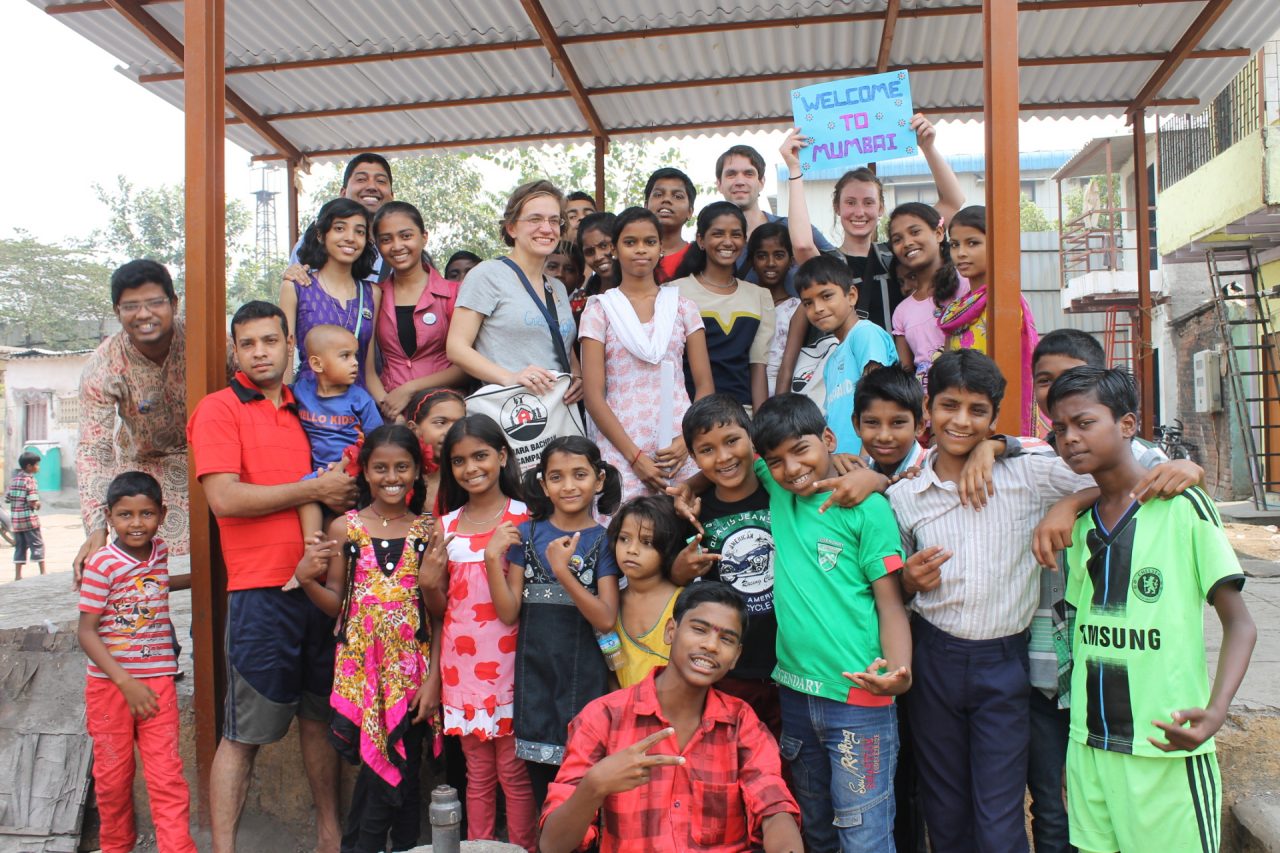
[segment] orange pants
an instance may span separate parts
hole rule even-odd
[[[173,677],[148,677],[144,682],[158,696],[159,712],[148,720],[135,720],[122,693],[109,679],[88,676],[85,693],[87,729],[93,740],[93,773],[100,820],[100,847],[104,853],[128,853],[134,848],[137,838],[134,816],[133,785],[135,771],[134,744],[141,755],[158,847],[161,853],[197,853],[189,828],[189,794],[178,749],[179,721],[175,687]]]

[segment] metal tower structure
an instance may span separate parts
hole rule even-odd
[[[256,200],[255,219],[255,248],[254,261],[262,278],[268,277],[272,265],[279,255],[275,199],[278,193],[267,189],[269,168],[264,167],[259,170],[261,177],[261,188],[253,194]]]

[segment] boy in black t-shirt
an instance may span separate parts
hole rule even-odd
[[[746,413],[734,397],[717,393],[695,402],[682,418],[683,439],[702,474],[713,485],[693,504],[703,530],[678,556],[672,568],[672,579],[681,586],[702,578],[722,581],[735,589],[744,599],[750,616],[750,631],[744,640],[742,653],[736,665],[716,687],[747,702],[776,737],[780,734],[781,720],[777,686],[770,676],[776,664],[776,622],[773,599],[775,546],[771,532],[768,494],[753,471],[754,452]]]

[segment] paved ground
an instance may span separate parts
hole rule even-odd
[[[1266,755],[1280,756],[1280,533],[1259,525],[1248,527],[1228,523],[1228,531],[1248,577],[1244,595],[1259,630],[1258,641],[1247,676],[1233,704],[1231,716],[1219,739],[1224,780],[1235,780],[1243,791],[1275,791],[1280,765]],[[0,552],[0,629],[51,625],[57,630],[75,630],[77,595],[70,585],[70,562],[83,540],[78,517],[71,506],[47,499],[48,512],[43,516],[50,575],[12,582],[10,555]],[[267,853],[292,849],[285,836],[269,819],[254,817],[249,822],[257,828],[251,834],[273,839],[262,848]],[[170,603],[179,638],[187,638],[191,617],[189,593],[176,593]],[[1205,628],[1210,673],[1214,673],[1221,634],[1214,611],[1205,608]],[[190,673],[192,663],[188,640],[182,656],[183,669]],[[189,677],[180,682],[180,691],[190,692],[193,680]]]
[[[46,576],[40,577],[33,564],[27,563],[22,581],[13,581],[12,549],[0,549],[0,629],[27,627],[49,623],[61,630],[74,630],[77,619],[78,592],[71,585],[71,562],[85,539],[78,509],[78,497],[74,491],[44,495],[45,507],[41,514],[42,529],[46,546]],[[191,618],[190,593],[180,592],[171,597],[171,614],[180,638],[188,637]],[[191,667],[190,642],[183,640],[182,667],[189,672]],[[178,573],[186,571],[185,557],[172,561],[171,571]],[[183,686],[190,690],[191,679],[187,679]]]

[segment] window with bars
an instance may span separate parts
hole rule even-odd
[[[1256,54],[1227,87],[1222,90],[1202,113],[1172,116],[1159,126],[1160,190],[1164,189],[1181,180],[1259,128],[1262,120],[1262,105],[1259,93],[1260,76],[1258,58]]]
[[[24,411],[23,442],[48,440],[48,398],[43,398],[27,400],[24,404]]]
[[[56,418],[58,426],[67,427],[73,427],[79,425],[81,407],[79,395],[67,395],[58,398],[56,409]]]

